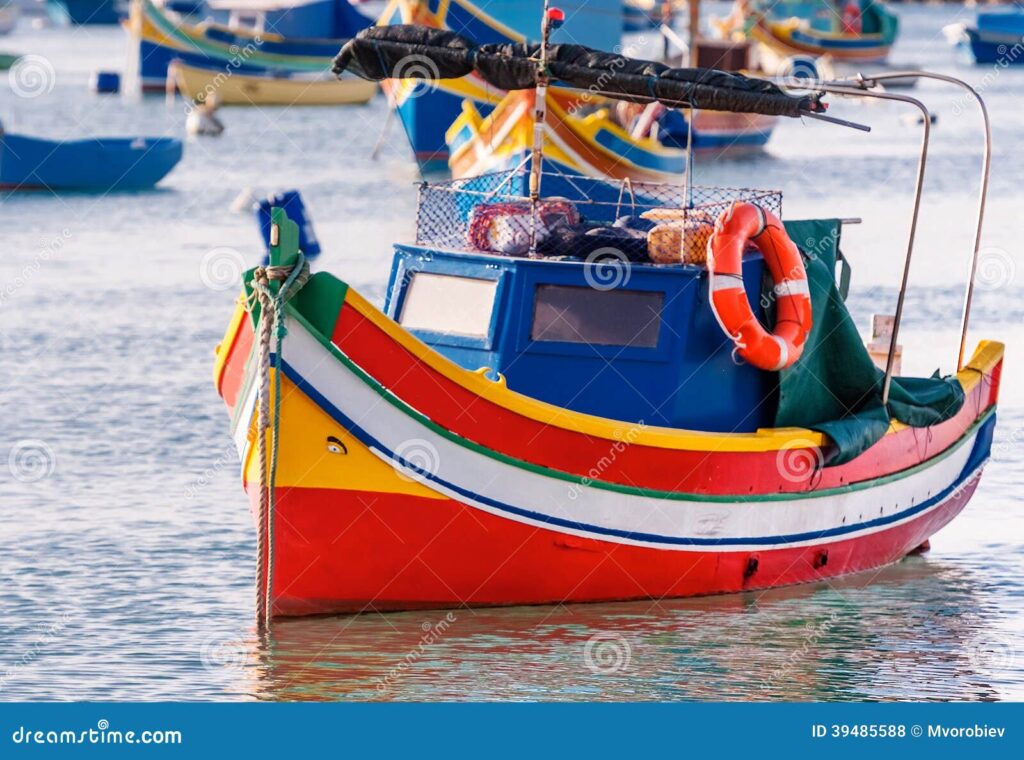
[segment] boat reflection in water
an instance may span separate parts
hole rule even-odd
[[[269,700],[575,700],[989,700],[999,696],[995,680],[1012,671],[1008,651],[1001,651],[990,630],[996,607],[972,570],[914,556],[892,567],[832,581],[754,593],[659,602],[439,611],[279,620],[267,645],[249,645],[253,697]]]

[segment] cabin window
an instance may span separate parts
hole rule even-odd
[[[498,281],[419,272],[414,274],[406,290],[398,322],[407,329],[480,338],[488,336]]]
[[[537,341],[563,342],[655,348],[658,342],[664,294],[658,291],[618,290],[603,291],[585,287],[550,285],[539,285],[536,290],[531,339]]]

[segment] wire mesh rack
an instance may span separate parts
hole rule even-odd
[[[735,202],[750,202],[781,217],[782,195],[779,191],[602,180],[560,173],[543,176],[543,197],[535,204],[529,199],[529,171],[519,169],[421,185],[417,213],[416,244],[436,249],[490,253],[499,255],[550,257],[592,260],[606,256],[660,264],[703,263],[716,220]]]

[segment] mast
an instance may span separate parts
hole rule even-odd
[[[699,31],[699,0],[688,0],[689,20],[688,43],[689,67],[696,67],[696,56],[695,49]]]
[[[544,138],[546,115],[546,94],[550,82],[547,57],[550,33],[561,26],[565,18],[564,12],[557,8],[549,8],[549,0],[545,0],[542,19],[541,34],[540,59],[536,74],[535,95],[535,110],[529,186],[533,220],[531,230],[530,253],[536,253],[537,223],[537,208],[540,199]]]
[[[686,192],[687,208],[693,208],[693,197],[692,180],[694,147],[693,142],[694,138],[693,127],[695,116],[695,110],[691,103],[687,115],[687,149],[684,181]],[[699,30],[699,0],[688,0],[689,20],[687,62],[690,68],[696,68],[698,59],[696,49]]]

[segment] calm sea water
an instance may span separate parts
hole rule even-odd
[[[369,159],[385,114],[383,103],[341,110],[232,109],[222,112],[228,130],[221,139],[189,140],[184,161],[156,193],[108,196],[28,194],[0,202],[0,456],[12,466],[0,466],[0,699],[295,699],[878,699],[991,700],[1024,698],[1024,508],[1024,401],[1020,368],[1024,285],[1020,175],[1024,138],[1024,71],[958,67],[938,30],[968,13],[950,9],[900,8],[905,31],[893,59],[965,76],[983,89],[995,122],[996,149],[983,264],[971,339],[996,338],[1009,344],[993,460],[969,509],[933,540],[931,553],[867,575],[764,593],[672,602],[381,615],[284,621],[262,645],[253,632],[254,537],[221,404],[210,383],[212,353],[228,318],[240,270],[259,259],[254,221],[229,209],[239,191],[302,188],[326,251],[319,262],[379,300],[389,268],[389,242],[410,236],[416,180],[400,130],[389,133],[380,161]],[[855,269],[851,308],[864,326],[872,312],[891,312],[906,233],[919,128],[904,121],[901,107],[836,102],[832,112],[876,127],[871,136],[817,123],[783,123],[763,158],[730,162],[703,161],[696,170],[704,183],[782,188],[787,216],[858,216],[865,223],[846,232],[843,246]],[[906,370],[926,373],[955,363],[962,280],[969,250],[980,144],[975,115],[957,95],[926,83],[918,91],[939,113],[904,334]],[[85,84],[93,68],[119,68],[125,43],[119,30],[22,30],[1,46],[42,56],[54,72],[52,91],[20,98],[0,76],[0,116],[9,130],[50,136],[184,134],[181,107],[90,95]]]

